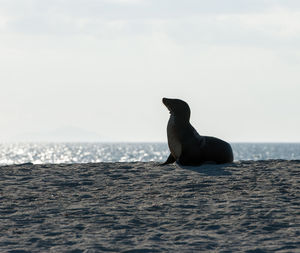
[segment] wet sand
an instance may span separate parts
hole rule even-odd
[[[300,252],[300,161],[270,160],[266,161],[243,161],[225,165],[207,165],[195,168],[172,165],[162,167],[155,163],[128,163],[56,164],[35,165],[29,164],[0,167],[0,252],[155,252],[275,252]]]

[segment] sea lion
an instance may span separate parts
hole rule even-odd
[[[163,104],[167,107],[170,112],[170,116],[167,127],[168,145],[171,153],[166,161],[163,165],[177,162],[182,165],[197,166],[206,163],[214,163],[218,164],[229,163],[233,162],[233,153],[230,144],[220,139],[213,137],[199,135],[189,121],[191,112],[188,104],[180,99],[175,99],[163,98],[162,100]]]

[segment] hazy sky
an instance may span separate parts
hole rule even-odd
[[[62,127],[76,127],[96,133],[106,140],[125,141],[166,141],[166,127],[169,115],[161,101],[162,97],[180,98],[188,102],[192,111],[191,122],[200,134],[217,136],[231,142],[238,141],[300,141],[300,0],[184,0],[0,0],[0,141],[14,140],[22,133],[48,133]]]

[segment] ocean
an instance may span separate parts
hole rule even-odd
[[[28,163],[40,164],[49,163],[78,163],[101,162],[132,162],[139,161],[143,162],[156,161],[161,162],[165,161],[169,154],[167,143],[2,143],[0,146],[0,165],[4,165]],[[232,143],[235,161],[246,160],[259,160],[278,159],[295,160],[300,159],[300,143]]]

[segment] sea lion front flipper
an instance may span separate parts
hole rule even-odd
[[[174,155],[170,154],[167,160],[162,164],[160,165],[164,165],[173,163],[177,160],[172,156]]]

